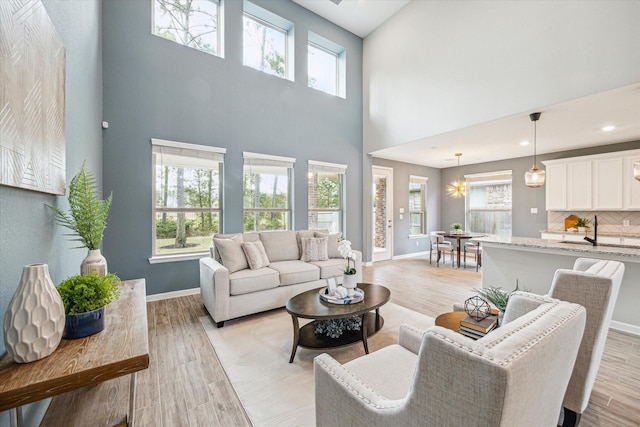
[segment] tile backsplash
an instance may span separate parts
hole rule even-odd
[[[564,219],[571,214],[581,218],[587,218],[593,221],[594,215],[598,215],[598,232],[624,235],[631,234],[640,234],[640,211],[548,211],[548,230],[564,230]],[[623,226],[623,220],[629,220],[629,226]]]

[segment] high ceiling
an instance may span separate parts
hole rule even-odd
[[[632,85],[537,109],[542,114],[537,124],[537,153],[542,154],[636,140],[640,140],[640,82]],[[460,164],[471,164],[529,156],[533,156],[533,124],[529,118],[530,111],[520,114],[417,140],[369,153],[376,157],[439,168],[451,167],[457,165],[456,152],[461,152]],[[353,33],[364,38],[407,4],[409,0],[319,0],[293,0],[293,1]],[[602,131],[604,126],[616,126],[612,131]],[[530,145],[520,145],[524,141],[529,141]]]

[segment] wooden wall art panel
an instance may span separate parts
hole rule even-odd
[[[59,195],[65,195],[65,50],[43,5],[40,0],[0,0],[0,184]]]

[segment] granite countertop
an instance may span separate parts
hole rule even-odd
[[[599,231],[598,234],[600,236],[624,237],[635,238],[640,238],[640,233],[633,233],[611,232],[605,232]],[[578,235],[582,233],[576,232],[572,232],[564,230],[558,229],[553,230],[539,230],[540,233],[567,234],[574,235]],[[593,230],[590,228],[586,235],[590,236],[593,234]]]
[[[501,237],[493,236],[487,237],[474,238],[473,240],[495,245],[509,247],[517,247],[535,249],[540,249],[549,252],[572,252],[586,255],[587,254],[595,255],[599,254],[640,259],[640,247],[618,247],[613,245],[603,244],[594,247],[586,242],[577,242],[563,243],[559,241],[546,239],[522,237]]]

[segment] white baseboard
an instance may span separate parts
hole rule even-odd
[[[610,329],[612,329],[634,335],[640,336],[640,326],[633,325],[626,323],[615,321],[611,321],[610,324]]]
[[[147,296],[146,299],[147,302],[156,301],[173,298],[185,296],[189,295],[200,294],[200,287],[182,290],[150,295]]]
[[[412,258],[417,257],[426,256],[430,253],[428,251],[425,251],[421,252],[411,253],[407,254],[394,256],[392,258],[393,260],[402,259]]]

